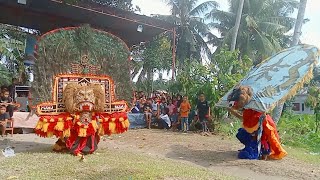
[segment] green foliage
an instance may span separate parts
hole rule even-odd
[[[298,6],[299,2],[296,0],[280,0],[276,1],[268,0],[247,0],[244,4],[236,47],[240,49],[242,55],[247,55],[251,58],[254,59],[256,64],[278,51],[289,46],[287,32],[294,27],[295,19],[290,17],[294,11]],[[207,19],[211,20],[210,27],[215,28],[220,32],[223,38],[222,45],[226,44],[230,45],[237,13],[239,2],[238,0],[230,0],[229,11],[223,11],[214,9],[206,15]]]
[[[2,71],[2,77],[5,84],[10,83],[11,83],[12,79],[14,78],[18,79],[20,83],[24,84],[27,82],[28,78],[25,67],[23,62],[25,46],[26,33],[20,28],[18,27],[2,24],[0,24],[0,59],[4,58],[5,59],[4,66],[9,69],[6,71]],[[2,69],[4,68],[3,66]]]
[[[314,110],[315,116],[315,123],[316,127],[315,131],[318,132],[320,125],[320,91],[319,87],[315,86],[310,86],[308,89],[308,96],[307,100],[305,104],[309,107],[310,107]]]
[[[85,4],[89,5],[93,3],[99,5],[101,5],[113,7],[129,11],[140,11],[139,7],[134,7],[132,3],[132,0],[61,0],[65,3],[74,4]]]
[[[210,103],[212,107],[214,107],[214,104],[237,83],[241,80],[248,71],[252,65],[252,63],[250,59],[246,57],[240,60],[238,59],[239,55],[239,51],[232,52],[224,49],[222,49],[217,55],[213,57],[212,63],[208,65],[203,65],[197,62],[198,61],[193,61],[188,67],[177,76],[177,82],[171,86],[177,89],[184,94],[187,94],[192,103],[195,104],[199,93],[204,93],[207,99]],[[213,108],[212,109],[216,118],[220,118],[222,114],[223,109]]]
[[[143,54],[144,64],[147,67],[158,70],[168,70],[171,68],[172,60],[171,42],[169,38],[166,36],[161,36],[153,41],[152,41],[148,44],[147,45],[146,49]]]
[[[302,148],[315,152],[319,152],[320,146],[320,132],[316,132],[316,126],[315,115],[299,115],[285,114],[281,119],[278,125],[278,130],[279,130],[282,143],[290,146]]]
[[[319,112],[320,106],[319,104],[320,100],[320,89],[318,87],[314,86],[310,86],[308,89],[308,98],[306,102],[306,104],[307,106],[312,108],[313,109],[317,112]]]
[[[210,39],[212,43],[217,37],[211,33],[211,29],[207,25],[202,15],[209,10],[218,8],[218,3],[215,1],[207,1],[197,5],[198,0],[165,0],[171,8],[172,15],[156,15],[155,17],[162,19],[177,25],[177,30],[176,28],[177,36],[177,58],[180,62],[180,64],[187,64],[189,60],[200,60],[201,56],[201,52],[206,52],[209,56],[211,53],[207,43],[206,44],[206,39]]]
[[[0,64],[0,86],[4,86],[3,85],[7,86],[11,84],[12,82],[12,73],[10,73],[6,67],[2,64]]]
[[[136,84],[138,89],[147,92],[151,92],[152,89],[155,89],[154,85],[158,84],[158,82],[153,82],[153,76],[155,72],[160,73],[171,68],[172,60],[171,40],[165,35],[161,35],[145,45],[145,47],[140,47],[136,49],[133,53],[138,54],[135,56],[141,56],[136,58],[142,61],[132,61],[131,67],[133,67],[132,78],[135,78],[139,74],[138,80]],[[159,82],[163,81],[160,77]],[[164,90],[164,87],[160,88]],[[140,53],[136,51],[140,51]],[[141,71],[139,75],[140,69]]]
[[[87,26],[84,26],[79,28],[66,30],[67,29],[61,29],[45,36],[38,43],[39,48],[38,51],[39,57],[34,68],[34,81],[32,86],[33,88],[33,95],[43,101],[51,100],[51,94],[53,82],[52,81],[53,76],[60,73],[65,73],[69,72],[71,63],[78,63],[81,56],[87,53],[92,64],[101,65],[101,71],[97,74],[106,74],[111,76],[115,82],[116,90],[118,96],[127,100],[131,99],[132,87],[130,83],[130,72],[128,60],[129,51],[123,41],[105,32],[95,30]]]
[[[217,128],[216,128],[218,133],[224,135],[230,136],[231,137],[235,137],[238,131],[238,129],[242,127],[242,124],[240,120],[235,118],[236,117],[233,117],[233,121],[232,123],[222,122],[221,122],[217,124]]]

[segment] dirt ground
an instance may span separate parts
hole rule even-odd
[[[160,130],[153,130],[141,129],[139,130],[131,130],[124,134],[103,138],[99,145],[99,149],[117,149],[124,151],[144,154],[146,156],[157,159],[169,159],[186,164],[201,167],[213,171],[236,177],[240,179],[256,179],[260,180],[269,179],[275,180],[282,179],[308,179],[306,180],[320,179],[320,164],[311,164],[296,159],[289,154],[285,159],[278,161],[242,160],[237,159],[237,150],[242,148],[242,145],[235,140],[231,140],[218,135],[204,136],[194,133],[183,134],[183,133]],[[0,140],[0,150],[9,145],[15,147],[15,153],[32,151],[36,149],[47,148],[54,143],[56,139],[47,139],[38,137],[33,134],[20,134]]]

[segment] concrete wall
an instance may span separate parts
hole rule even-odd
[[[308,95],[304,95],[306,94],[302,95],[296,95],[294,99],[293,104],[292,111],[297,114],[314,114],[314,111],[310,108],[305,105],[305,101],[307,100]]]

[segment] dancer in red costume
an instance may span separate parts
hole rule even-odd
[[[259,131],[259,127],[263,129],[260,141],[261,141],[261,152],[258,151],[259,147],[252,147],[243,149],[239,153],[239,158],[250,159],[256,159],[261,157],[265,158],[267,157],[271,159],[281,159],[287,155],[287,152],[282,148],[276,126],[270,115],[265,114],[251,109],[243,109],[244,106],[249,103],[252,97],[252,91],[250,87],[242,86],[234,89],[232,93],[229,95],[228,99],[230,106],[230,112],[237,117],[242,120],[243,129],[240,129],[237,137],[242,143],[246,137],[246,133],[252,137],[253,141],[250,141],[245,144],[247,146],[254,146],[258,146],[258,143],[251,143],[257,141]],[[237,111],[243,110],[242,115]],[[262,127],[260,127],[260,119],[262,122]]]
[[[50,137],[55,136],[59,138],[53,148],[54,151],[61,152],[68,151],[76,155],[81,155],[93,153],[97,148],[101,136],[122,133],[128,130],[129,126],[129,122],[126,114],[127,106],[125,101],[114,102],[114,83],[110,77],[102,75],[82,74],[73,74],[56,75],[55,80],[53,94],[53,101],[49,103],[43,103],[37,106],[37,112],[40,117],[39,121],[35,129],[36,134],[42,137]],[[83,72],[83,69],[88,65],[87,56],[83,56],[81,64],[74,66],[73,72]],[[89,68],[94,67],[90,64]],[[91,72],[96,72],[92,70]],[[93,69],[97,70],[98,68]]]

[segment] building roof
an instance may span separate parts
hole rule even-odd
[[[155,36],[163,32],[173,30],[174,25],[167,22],[146,16],[136,14],[115,8],[93,4],[86,4],[72,5],[63,3],[58,0],[26,0],[27,4],[22,4],[18,3],[18,0],[0,0],[0,23],[9,24],[38,30],[43,33],[57,28],[74,26],[78,26],[84,24],[89,24],[94,28],[103,30],[111,33],[119,37],[126,42],[128,46],[142,42],[151,40]],[[142,32],[137,32],[137,27],[142,24],[143,30]]]

